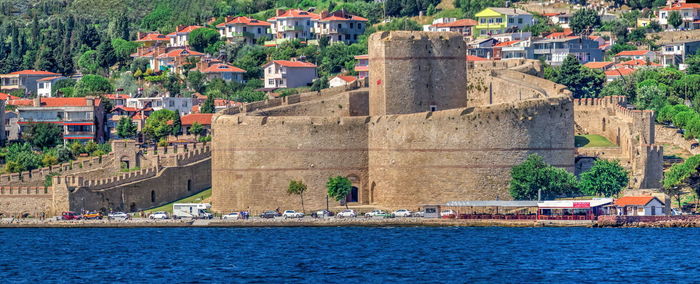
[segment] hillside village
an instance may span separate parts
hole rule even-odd
[[[285,1],[261,1],[260,7],[241,1],[220,1],[209,14],[188,15],[176,13],[171,6],[181,1],[156,4],[152,10],[113,15],[100,22],[91,22],[77,14],[64,18],[57,17],[60,5],[51,0],[20,8],[0,5],[3,17],[13,20],[0,25],[0,98],[5,105],[0,139],[5,147],[1,149],[5,173],[21,173],[73,161],[103,156],[111,152],[111,141],[133,139],[142,147],[171,147],[213,141],[212,119],[217,112],[241,108],[252,103],[262,103],[339,90],[353,90],[371,83],[368,37],[375,32],[400,30],[458,33],[465,42],[464,62],[468,66],[486,66],[526,60],[538,61],[543,67],[539,76],[569,88],[573,100],[623,96],[629,109],[656,111],[657,127],[674,127],[689,147],[666,155],[665,172],[678,175],[663,180],[663,187],[683,206],[692,206],[687,175],[697,175],[692,167],[700,129],[700,5],[683,0],[631,1],[512,1],[444,1],[424,0],[409,4],[404,1],[382,1],[319,1],[317,5],[290,4]],[[121,170],[127,172],[142,170],[127,163]],[[90,8],[72,7],[94,13]]]

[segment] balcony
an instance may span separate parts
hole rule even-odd
[[[304,29],[304,27],[302,26],[284,26],[279,30],[284,31],[303,31]]]
[[[277,39],[263,42],[265,43],[263,44],[267,46],[274,45],[278,45],[283,43],[291,39],[285,38],[280,38],[282,39]]]
[[[245,37],[252,38],[255,36],[252,33],[248,32],[231,32],[231,37]]]

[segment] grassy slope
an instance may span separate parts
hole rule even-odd
[[[148,213],[159,211],[165,211],[172,214],[172,207],[174,203],[204,203],[204,201],[210,198],[212,194],[212,189],[208,189],[193,195],[162,206],[150,209],[144,211]]]
[[[575,146],[578,147],[616,147],[616,145],[604,137],[599,135],[577,135],[575,138]]]

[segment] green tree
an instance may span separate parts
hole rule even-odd
[[[635,106],[640,109],[646,109],[658,111],[666,104],[666,92],[657,85],[645,85],[637,88],[637,95],[636,99]]]
[[[307,187],[302,181],[298,181],[292,180],[289,184],[287,191],[288,195],[292,195],[292,194],[301,196],[300,197],[302,210],[302,212],[306,213],[305,212],[303,194],[307,189]]]
[[[313,81],[311,88],[310,87],[311,91],[319,91],[326,88],[329,88],[329,82],[328,78],[324,76],[325,77],[318,78],[317,80]]]
[[[579,183],[579,187],[584,194],[608,197],[616,196],[627,186],[629,180],[627,171],[615,160],[597,160],[591,169],[581,174]]]
[[[700,54],[696,54],[687,58],[685,62],[688,66],[686,70],[685,70],[687,74],[694,75],[700,75]]]
[[[671,11],[668,16],[668,23],[676,29],[678,29],[683,23],[683,21],[681,15],[678,11]]]
[[[100,69],[100,65],[98,59],[97,60],[98,55],[97,51],[93,50],[88,50],[82,54],[79,58],[77,63],[78,67],[83,74],[97,74]]]
[[[574,13],[570,21],[570,26],[573,33],[578,34],[584,34],[588,35],[592,33],[594,28],[600,27],[601,23],[600,18],[595,10],[591,9],[580,9]]]
[[[116,61],[117,62],[123,65],[127,65],[127,64],[131,59],[131,54],[135,52],[140,45],[139,43],[130,41],[120,38],[116,38],[111,41],[111,43]]]
[[[63,137],[63,128],[59,125],[48,123],[40,123],[31,125],[28,130],[24,135],[24,139],[34,147],[41,149],[46,148],[50,148],[62,143]]]
[[[605,80],[605,75],[600,71],[583,67],[575,56],[569,54],[560,67],[553,68],[553,72],[546,72],[545,75],[546,78],[560,84],[567,86],[575,98],[584,98],[597,97],[600,93],[603,87]]]
[[[187,73],[187,82],[188,82],[191,89],[197,92],[201,93],[204,89],[204,74],[198,71],[192,71]]]
[[[199,123],[195,121],[189,129],[190,134],[192,134],[196,137],[203,135],[205,131],[204,127]]]
[[[215,103],[214,97],[210,92],[207,96],[207,98],[202,105],[200,109],[200,113],[214,113],[215,111],[215,106],[214,101]]]
[[[689,188],[696,193],[697,196],[700,196],[700,154],[687,159],[685,162],[673,165],[664,175],[663,184],[663,190],[668,194],[677,198],[678,206],[681,207],[681,197],[684,188]]]
[[[167,109],[162,109],[152,113],[146,120],[145,126],[143,131],[150,138],[154,141],[160,141],[165,138],[174,133],[174,121],[179,118],[178,113]]]
[[[136,136],[137,132],[137,128],[135,124],[133,122],[131,118],[127,117],[122,117],[119,121],[117,127],[117,133],[120,137],[125,138],[132,138]]]
[[[63,80],[58,80],[52,88],[52,96],[55,97],[60,97],[59,93],[61,89],[74,87],[76,84],[76,80],[72,79],[61,79]],[[66,94],[62,95],[65,96],[65,95]]]
[[[79,97],[98,95],[109,93],[113,91],[114,89],[112,85],[108,79],[99,75],[85,75],[78,81],[75,87],[76,91],[75,95]]]
[[[352,189],[352,185],[351,181],[347,178],[342,176],[337,176],[335,177],[330,177],[326,184],[328,196],[333,199],[340,202],[340,201],[345,199]],[[345,202],[346,208],[348,208],[347,202]]]
[[[104,41],[98,45],[97,50],[96,60],[99,66],[105,69],[105,70],[109,68],[117,62],[117,58],[114,50],[110,41]]]
[[[543,199],[552,199],[558,196],[574,194],[578,192],[576,178],[570,173],[563,169],[553,167],[545,163],[542,157],[536,154],[532,154],[522,163],[513,167],[511,173],[511,179],[509,189],[510,195],[517,200],[537,200],[539,190]]]
[[[189,45],[195,50],[200,52],[204,52],[209,46],[213,45],[220,40],[220,36],[219,32],[215,29],[209,28],[201,28],[193,30],[189,35],[188,40]]]

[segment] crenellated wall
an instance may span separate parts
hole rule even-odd
[[[655,117],[653,111],[643,110],[634,110],[626,108],[626,98],[622,96],[610,96],[602,98],[595,98],[577,99],[573,101],[575,122],[581,134],[597,134],[603,136],[620,147],[619,154],[614,156],[609,156],[602,153],[598,156],[603,158],[614,159],[620,159],[621,163],[631,171],[630,188],[659,188],[662,177],[663,161],[663,147],[655,144]]]
[[[53,188],[49,187],[36,187],[14,186],[0,186],[0,212],[2,217],[7,217],[11,216],[15,217],[27,214],[34,216],[40,216],[41,212],[48,212],[52,209]]]
[[[114,153],[111,153],[106,155],[82,160],[63,163],[30,171],[0,175],[0,186],[43,186],[46,176],[52,173],[64,174],[73,174],[94,171],[98,171],[107,168],[113,170]]]

